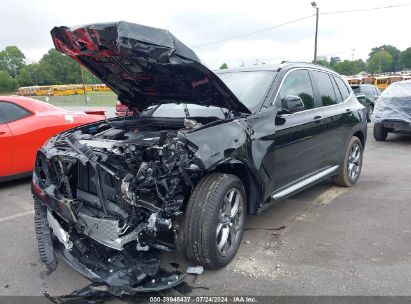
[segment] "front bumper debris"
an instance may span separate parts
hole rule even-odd
[[[109,257],[101,253],[104,246],[91,238],[86,240],[74,230],[67,229],[68,225],[62,214],[70,214],[68,206],[55,198],[46,191],[39,191],[40,187],[36,183],[36,176],[34,176],[32,187],[38,217],[42,217],[47,226],[43,227],[42,231],[49,229],[49,232],[52,236],[52,244],[43,250],[52,251],[46,253],[50,255],[58,254],[67,264],[94,283],[87,292],[103,293],[114,296],[132,295],[137,293],[158,291],[176,286],[184,280],[186,273],[179,271],[168,272],[160,268],[161,261],[156,252],[142,252],[134,256],[124,248],[124,250],[107,249],[113,254]],[[73,295],[78,295],[78,292]]]

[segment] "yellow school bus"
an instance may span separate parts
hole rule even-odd
[[[351,85],[358,85],[362,83],[362,79],[357,77],[346,77],[347,82]]]

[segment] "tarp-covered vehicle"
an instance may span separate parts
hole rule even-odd
[[[373,132],[375,140],[380,141],[384,141],[389,133],[407,134],[411,136],[411,81],[403,81],[399,82],[392,83],[386,90],[384,90],[377,102],[374,113],[374,132]]]
[[[184,277],[184,271],[160,272],[161,252],[175,252],[187,257],[192,266],[202,266],[214,269],[224,267],[233,259],[241,242],[246,214],[256,214],[268,206],[330,176],[337,184],[348,187],[356,183],[361,171],[363,149],[366,139],[366,112],[346,82],[336,73],[319,66],[301,63],[227,70],[214,73],[204,66],[193,52],[167,31],[124,22],[84,26],[75,28],[58,27],[51,30],[56,49],[71,57],[87,68],[118,94],[119,100],[130,108],[137,107],[131,114],[76,128],[53,137],[38,151],[32,186],[35,203],[36,230],[41,258],[51,270],[56,268],[55,252],[59,252],[69,264],[90,279],[105,286],[108,293],[118,295],[164,289],[179,283]]]

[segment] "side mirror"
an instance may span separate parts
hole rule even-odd
[[[283,105],[285,110],[287,110],[292,113],[300,111],[305,110],[305,106],[303,101],[302,100],[299,96],[291,95],[287,95],[283,101]]]

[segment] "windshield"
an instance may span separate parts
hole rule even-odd
[[[263,101],[271,85],[273,80],[277,73],[273,71],[242,71],[238,72],[229,72],[217,73],[217,74],[242,103],[252,112],[256,112]]]

